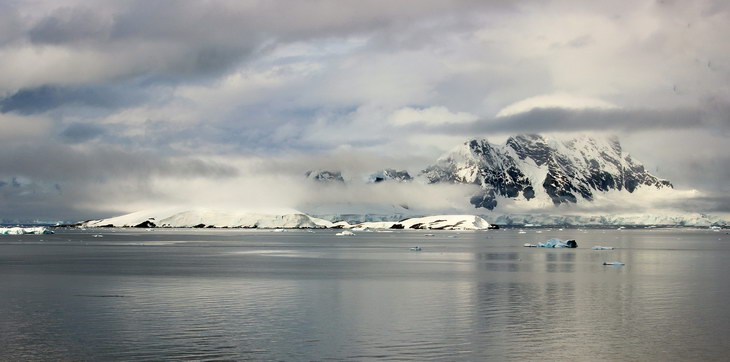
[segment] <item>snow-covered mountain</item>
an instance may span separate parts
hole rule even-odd
[[[253,228],[328,228],[333,226],[332,222],[314,217],[295,211],[286,211],[275,213],[269,213],[200,209],[187,210],[183,209],[162,209],[141,211],[111,218],[87,221],[80,225],[86,227],[230,227]]]
[[[412,176],[405,170],[385,169],[369,175],[368,183],[377,183],[386,181],[407,182],[412,181]]]
[[[399,221],[362,223],[358,225],[352,225],[344,221],[335,223],[298,212],[278,214],[270,213],[265,214],[236,211],[229,211],[202,209],[185,210],[179,209],[163,209],[136,212],[116,217],[83,222],[80,226],[85,227],[177,227],[184,228],[195,227],[199,228],[208,227],[253,228],[269,229],[278,228],[332,228],[337,227],[350,228],[358,226],[379,229],[427,229],[450,230],[487,230],[491,225],[481,217],[474,215],[442,215],[404,219]]]
[[[473,215],[436,215],[432,216],[411,218],[404,219],[396,222],[389,222],[385,221],[379,222],[366,222],[353,225],[346,226],[354,229],[415,229],[440,230],[486,230],[493,227],[486,220],[479,216]]]
[[[319,182],[328,183],[335,182],[340,183],[344,183],[345,181],[340,171],[320,170],[310,170],[305,173],[305,176],[309,179]]]
[[[587,136],[565,139],[553,139],[538,135],[517,135],[509,138],[504,145],[491,144],[485,139],[474,139],[466,142],[439,158],[436,164],[422,171],[421,176],[431,183],[442,182],[476,184],[482,189],[469,200],[474,206],[494,210],[500,198],[549,200],[552,204],[575,203],[583,200],[592,201],[597,193],[616,190],[631,193],[642,187],[673,188],[669,181],[657,178],[646,171],[643,165],[624,152],[617,138],[594,138]]]

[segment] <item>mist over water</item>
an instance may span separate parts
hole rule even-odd
[[[525,235],[513,230],[474,232],[435,232],[431,238],[419,230],[388,233],[358,233],[353,237],[337,237],[334,230],[272,232],[237,230],[154,230],[97,229],[92,231],[60,230],[54,235],[5,235],[0,238],[0,335],[0,358],[10,360],[250,359],[259,360],[387,359],[414,360],[725,360],[730,314],[726,309],[730,294],[723,277],[729,274],[730,236],[724,231],[679,229],[667,230],[565,230],[529,229]],[[541,249],[521,247],[526,242],[544,241],[552,237],[577,239],[578,249]],[[594,245],[614,246],[612,251],[589,250]],[[624,267],[604,266],[603,261],[622,261]],[[417,245],[424,249],[420,253],[408,250]]]

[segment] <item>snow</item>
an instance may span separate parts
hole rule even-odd
[[[45,227],[0,227],[0,235],[10,235],[31,234],[53,234],[53,231]]]
[[[479,216],[473,215],[436,215],[432,216],[410,218],[395,222],[368,222],[362,223],[352,226],[357,228],[380,229],[393,229],[397,228],[410,229],[423,229],[446,230],[486,230],[491,226],[486,220]]]
[[[646,226],[650,225],[671,226],[678,226],[707,227],[711,225],[725,225],[729,223],[718,217],[705,214],[693,213],[665,213],[659,212],[653,213],[627,214],[619,213],[610,215],[600,214],[596,215],[588,211],[580,215],[538,214],[527,213],[523,214],[504,214],[492,216],[492,222],[497,225],[506,226],[514,225],[519,226],[530,224],[538,224],[552,226],[560,225],[583,226]]]
[[[132,227],[148,221],[159,227],[194,227],[200,225],[218,227],[234,227],[275,229],[280,228],[328,228],[333,227],[333,223],[323,219],[312,217],[308,215],[294,211],[289,211],[283,214],[275,214],[241,211],[219,210],[202,209],[184,210],[172,208],[166,209],[140,211],[112,218],[88,221],[81,225],[85,227],[98,227],[110,225],[117,227]]]

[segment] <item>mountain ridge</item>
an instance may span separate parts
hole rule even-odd
[[[419,174],[430,183],[462,183],[479,185],[480,191],[471,197],[470,203],[476,207],[492,210],[497,206],[499,197],[530,200],[545,194],[554,205],[577,203],[580,199],[592,201],[596,193],[613,190],[633,192],[639,187],[674,188],[670,181],[656,177],[645,170],[643,164],[624,152],[617,138],[597,138],[586,136],[564,139],[549,138],[535,134],[510,136],[504,145],[490,144],[486,138],[468,140],[440,157],[434,165],[429,166]]]

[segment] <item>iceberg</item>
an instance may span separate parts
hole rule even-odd
[[[53,231],[45,227],[26,227],[28,228],[20,227],[0,227],[0,235],[10,235],[33,234],[54,234]]]
[[[577,244],[575,240],[570,240],[564,241],[560,239],[554,238],[548,240],[544,243],[539,243],[538,242],[537,247],[546,248],[577,248]]]

